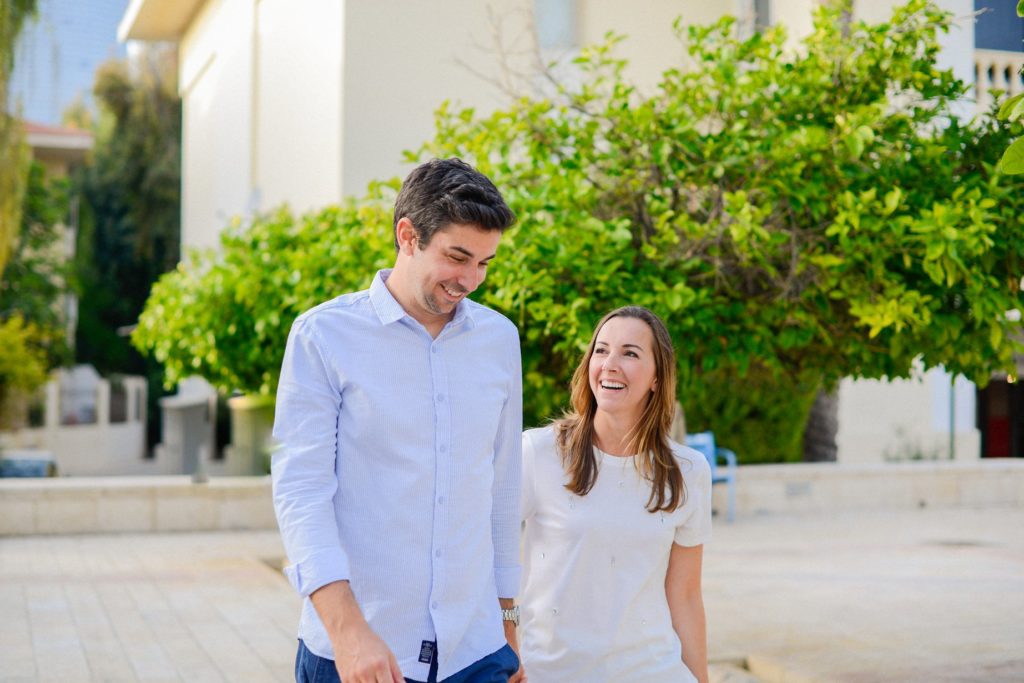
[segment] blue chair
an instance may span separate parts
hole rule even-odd
[[[731,523],[735,518],[735,494],[737,458],[733,451],[716,446],[713,432],[708,431],[686,435],[685,444],[689,447],[701,452],[705,457],[710,467],[711,472],[712,484],[726,483],[728,488],[728,498],[727,521]],[[725,473],[718,469],[718,459],[723,459],[726,464]]]

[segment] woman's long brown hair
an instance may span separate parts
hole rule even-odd
[[[627,306],[615,310],[604,316],[595,329],[587,350],[574,373],[571,384],[571,411],[554,423],[558,447],[569,481],[564,487],[582,497],[592,489],[598,476],[598,466],[594,451],[595,440],[594,425],[597,403],[589,384],[589,367],[599,332],[607,321],[615,317],[628,317],[644,321],[652,331],[656,383],[638,422],[627,435],[627,450],[636,454],[635,463],[641,475],[651,483],[651,493],[645,509],[651,512],[676,510],[685,500],[685,486],[681,472],[668,441],[675,405],[676,367],[674,351],[669,333],[661,319],[648,309],[637,306]]]

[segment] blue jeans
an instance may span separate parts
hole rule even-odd
[[[466,668],[439,682],[437,678],[437,660],[435,656],[429,671],[427,682],[420,682],[406,678],[406,683],[507,683],[508,679],[518,670],[520,663],[517,656],[510,646],[506,644],[499,650],[483,658]],[[334,661],[320,657],[309,651],[300,639],[295,666],[295,678],[297,683],[340,683]]]

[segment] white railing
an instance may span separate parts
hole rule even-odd
[[[1024,65],[1024,52],[983,49],[974,49],[975,84],[975,97],[979,113],[988,110],[993,100],[992,90],[999,90],[1010,96],[1024,92],[1024,78],[1021,74],[1021,70]]]
[[[109,380],[100,378],[89,389],[90,405],[71,414],[67,403],[73,392],[62,386],[69,375],[68,371],[58,370],[44,388],[43,417],[41,426],[25,426],[0,434],[0,446],[9,450],[36,449],[50,453],[56,461],[58,474],[75,476],[161,473],[156,463],[146,457],[146,403],[147,383],[145,377],[125,376],[121,378],[115,415],[111,410],[111,385]]]

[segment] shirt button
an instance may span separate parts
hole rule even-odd
[[[440,558],[442,553],[443,552],[439,549],[435,551],[435,557]]]
[[[446,447],[443,443],[439,446],[439,450],[441,453],[445,453],[446,451]]]
[[[434,346],[432,348],[431,347],[432,353],[437,354],[439,351],[438,347]]]
[[[437,397],[437,401],[440,402],[444,402],[445,398],[443,394],[438,394]]]
[[[436,601],[435,601],[431,603],[431,607],[432,609],[436,609],[439,607],[439,603]]]
[[[440,504],[442,504],[446,501],[445,500],[444,496],[439,496],[437,501],[439,505]]]

